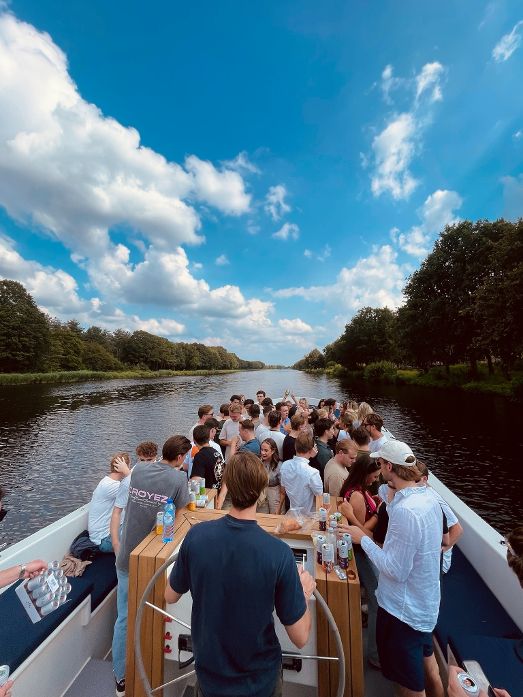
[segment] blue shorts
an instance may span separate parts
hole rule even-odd
[[[425,688],[424,658],[433,655],[432,633],[417,631],[380,607],[377,614],[376,633],[377,647],[383,676],[388,679],[410,690],[422,692]]]

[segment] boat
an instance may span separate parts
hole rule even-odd
[[[444,679],[450,663],[479,660],[492,685],[508,688],[512,697],[523,697],[523,664],[518,661],[523,629],[523,606],[520,584],[506,562],[506,548],[503,537],[449,490],[435,475],[430,474],[430,484],[452,507],[465,532],[454,550],[452,569],[442,580],[442,598],[440,618],[434,633],[435,652]],[[14,604],[14,586],[0,590],[0,664],[8,663],[16,686],[15,697],[82,697],[89,694],[114,695],[110,653],[113,627],[116,614],[116,584],[113,555],[101,555],[96,559],[97,571],[88,568],[82,578],[73,580],[73,593],[68,608],[58,610],[34,626]],[[295,650],[277,619],[275,624],[287,665],[284,675],[285,697],[335,697],[338,686],[333,678],[333,664],[327,665],[327,659],[336,658],[336,651],[321,647],[320,624],[325,628],[324,621],[315,619],[310,641],[300,653]],[[87,527],[88,503],[36,533],[0,552],[0,570],[37,558],[48,560],[60,559],[68,552],[71,541]],[[189,631],[174,621],[163,639],[163,652],[159,660],[164,682],[188,675],[171,686],[155,692],[166,697],[190,697],[194,676],[190,665],[183,665],[190,653],[178,656],[178,648],[191,648],[185,642]],[[365,670],[364,683],[344,688],[340,694],[355,697],[387,697],[392,693],[390,684],[376,671]],[[298,560],[305,555],[305,567],[316,575],[313,540],[283,538],[294,550]],[[159,608],[186,624],[190,624],[191,599],[187,594],[175,607]],[[147,694],[138,678],[127,697]],[[327,690],[322,685],[321,674],[330,671],[331,675]],[[212,497],[205,515],[215,515]],[[169,556],[179,548],[180,537],[170,549]],[[348,676],[351,669],[351,659],[345,655]],[[162,573],[165,582],[169,566]],[[149,599],[139,598],[142,605]]]

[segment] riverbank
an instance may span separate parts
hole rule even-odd
[[[371,383],[393,384],[400,385],[405,384],[426,387],[453,390],[457,389],[472,393],[492,394],[523,401],[523,371],[513,371],[508,381],[496,367],[493,374],[489,373],[486,365],[479,365],[477,375],[472,377],[470,366],[463,364],[451,365],[447,371],[444,366],[434,366],[426,372],[416,369],[397,368],[393,363],[382,361],[370,364],[361,370],[351,371],[338,364],[330,364],[324,369],[305,371],[314,374],[324,373],[329,376],[347,380],[365,381]]]
[[[239,372],[235,370],[203,370],[183,371],[161,370],[157,371],[139,370],[115,371],[97,371],[81,370],[79,371],[65,371],[45,373],[12,373],[0,374],[0,385],[37,384],[55,384],[103,380],[144,379],[184,376],[209,376]]]

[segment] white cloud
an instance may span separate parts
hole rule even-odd
[[[254,174],[260,174],[261,172],[259,168],[250,161],[246,152],[242,151],[232,160],[227,160],[223,162],[223,163],[227,169],[233,170],[241,172],[243,171],[248,172]]]
[[[226,255],[225,254],[221,254],[221,255],[217,257],[215,261],[216,265],[221,266],[227,265],[230,263]]]
[[[395,77],[393,74],[393,66],[389,63],[384,69],[381,76],[381,88],[384,100],[388,104],[392,104],[391,92],[401,86],[405,81],[401,78]]]
[[[247,225],[247,230],[248,234],[253,235],[257,235],[260,231],[260,226],[257,225],[250,221]]]
[[[390,122],[382,132],[374,138],[372,146],[374,153],[376,168],[375,173],[371,180],[371,188],[374,196],[378,196],[385,192],[389,192],[395,199],[408,198],[417,185],[416,181],[409,171],[409,167],[414,155],[416,147],[416,139],[417,124],[412,113],[403,113]]]
[[[290,334],[304,334],[311,333],[313,330],[311,326],[299,318],[294,319],[282,319],[278,321],[278,326],[286,332]]]
[[[523,132],[522,130],[518,130],[513,134],[513,138],[516,140],[520,140],[523,136]]]
[[[277,185],[271,186],[266,195],[264,208],[267,214],[269,214],[274,221],[277,221],[292,210],[290,205],[284,200],[288,193],[285,186],[281,184]]]
[[[194,190],[197,197],[227,214],[238,215],[248,212],[251,198],[245,191],[245,186],[242,178],[237,172],[225,169],[218,171],[211,162],[199,160],[194,154],[185,159],[185,167],[194,176]]]
[[[424,93],[428,93],[428,98],[430,102],[439,101],[442,99],[441,85],[441,81],[444,71],[443,66],[438,62],[432,62],[424,65],[420,73],[416,78],[416,98],[418,101]]]
[[[11,217],[26,223],[31,222],[61,241],[74,255],[75,259],[85,258],[89,274],[91,261],[113,252],[109,229],[118,225],[131,229],[134,242],[144,241],[168,249],[179,244],[201,243],[199,214],[187,201],[202,200],[227,213],[237,215],[249,209],[250,197],[238,172],[226,169],[218,170],[211,164],[192,155],[185,160],[189,171],[141,144],[139,133],[102,114],[96,106],[83,100],[69,74],[66,57],[48,35],[7,13],[0,16],[0,143],[0,201]]]
[[[365,306],[396,308],[403,302],[402,291],[405,280],[406,268],[399,265],[397,261],[397,254],[389,244],[379,247],[374,247],[371,255],[361,259],[352,267],[343,267],[338,274],[335,283],[319,286],[287,288],[273,291],[273,295],[278,298],[301,297],[309,301],[325,303],[329,307],[343,308],[347,311],[355,312]]]
[[[523,25],[523,20],[519,20],[514,26],[510,32],[501,37],[501,38],[492,51],[492,56],[496,62],[504,62],[508,60],[521,44],[522,37],[521,36],[520,30]]]
[[[407,233],[401,233],[398,228],[392,228],[391,236],[401,249],[412,256],[422,257],[429,253],[434,237],[442,232],[446,225],[454,224],[460,219],[455,216],[455,210],[460,208],[463,202],[458,193],[454,191],[444,190],[437,190],[428,196],[418,213],[421,219],[421,223],[412,227]]]
[[[299,235],[299,228],[297,224],[291,223],[284,223],[282,227],[276,232],[272,234],[273,238],[285,241],[289,239],[298,239]]]
[[[502,177],[504,206],[503,216],[511,220],[517,220],[523,216],[523,174],[515,177],[511,176]]]
[[[307,249],[304,250],[304,255],[306,258],[315,259],[320,262],[324,262],[331,256],[332,252],[330,245],[326,244],[321,251],[317,253],[313,253],[311,250]]]
[[[373,138],[372,145],[373,156],[372,160],[373,168],[371,175],[371,189],[374,196],[379,196],[384,193],[388,193],[396,200],[408,198],[418,184],[410,170],[413,159],[420,150],[423,131],[430,122],[430,109],[433,104],[442,99],[441,84],[445,70],[439,62],[432,62],[424,65],[418,75],[409,80],[393,77],[393,66],[387,65],[382,74],[382,88],[385,98],[390,101],[390,90],[400,84],[413,88],[414,95],[411,109],[399,114],[393,114],[381,132]],[[369,165],[369,158],[362,156],[362,164],[366,169]]]

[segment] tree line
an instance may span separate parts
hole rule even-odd
[[[386,308],[363,307],[348,323],[342,335],[321,352],[315,348],[292,367],[299,369],[323,368],[332,361],[348,369],[358,369],[375,362],[384,361],[416,367],[425,371],[435,365],[444,365],[448,371],[451,364],[468,362],[472,375],[477,373],[478,361],[485,361],[492,373],[494,362],[498,362],[506,378],[523,353],[523,218],[514,223],[502,219],[495,221],[463,221],[445,228],[419,269],[408,278],[404,291],[405,302],[396,312]]]
[[[262,361],[246,361],[221,346],[211,347],[198,343],[173,342],[145,331],[129,332],[118,328],[114,333],[94,325],[84,330],[76,320],[62,322],[43,313],[22,284],[11,280],[1,280],[0,285],[0,373],[73,371],[82,370],[107,371],[117,371],[131,368],[156,370],[187,370],[260,369],[266,367]]]

